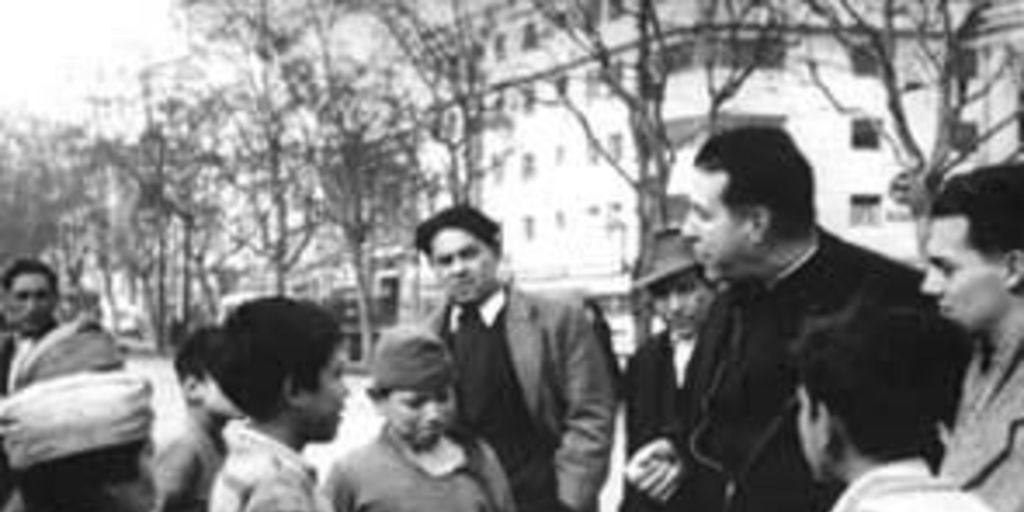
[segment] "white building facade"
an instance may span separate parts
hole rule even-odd
[[[519,286],[536,290],[579,293],[601,299],[613,318],[620,350],[628,351],[630,268],[638,252],[636,193],[589,141],[578,119],[557,98],[560,87],[588,121],[596,141],[627,170],[635,167],[626,109],[598,78],[598,65],[582,58],[577,45],[530,1],[497,0],[481,5],[483,55],[481,63],[493,83],[510,84],[491,102],[506,122],[483,137],[485,175],[481,184],[481,206],[503,224],[506,271]],[[782,126],[792,134],[815,168],[819,223],[839,236],[909,262],[917,260],[917,240],[911,211],[889,196],[893,179],[905,166],[887,143],[885,133],[890,133],[885,94],[873,65],[841,45],[825,27],[795,24],[785,35],[777,57],[759,67],[721,111],[721,125],[767,123]],[[672,55],[663,114],[671,136],[699,127],[709,108],[706,70],[699,64],[701,47],[694,35],[698,2],[656,2],[663,27],[675,27],[665,41]],[[958,137],[969,138],[983,131],[1003,109],[1017,106],[1018,77],[1012,75],[992,89],[992,100],[983,103],[958,130]],[[909,84],[904,99],[913,128],[926,147],[937,123],[935,91]],[[616,16],[617,2],[589,2],[602,24],[603,37],[610,47],[628,46],[633,34],[631,15]],[[1020,146],[1015,122],[964,162],[963,166],[1005,158]],[[678,146],[676,168],[690,165],[701,137]],[[985,52],[971,56],[972,72],[982,78],[987,71]],[[632,56],[628,48],[617,54],[628,79]],[[669,192],[685,194],[685,183],[673,179]],[[900,66],[915,65],[909,57]]]

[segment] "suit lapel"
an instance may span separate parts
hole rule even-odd
[[[542,333],[534,318],[531,306],[523,295],[510,288],[506,308],[506,331],[509,350],[518,380],[528,407],[534,413],[540,410],[540,395],[541,369],[544,358]]]
[[[1013,376],[1003,385],[999,394],[978,413],[968,414],[960,418],[947,449],[946,458],[943,463],[943,472],[968,488],[979,485],[1011,455],[1017,438],[1024,433],[1024,403],[1024,365],[1017,367]],[[960,414],[965,415],[965,407],[969,407],[980,398],[965,389]]]

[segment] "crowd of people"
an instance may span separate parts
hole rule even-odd
[[[447,300],[428,318],[383,332],[371,357],[368,394],[384,425],[365,445],[338,456],[327,475],[319,475],[302,455],[305,445],[335,438],[348,393],[339,325],[316,304],[284,297],[259,298],[240,305],[221,322],[192,332],[177,351],[174,365],[188,410],[188,424],[166,445],[152,447],[152,387],[144,377],[129,372],[113,338],[88,316],[58,323],[55,312],[60,293],[56,274],[39,260],[17,260],[1,277],[10,332],[0,343],[0,497],[9,511],[412,512],[596,512],[607,479],[619,404],[626,417],[626,456],[620,512],[900,512],[905,511],[1024,512],[1024,368],[1024,165],[985,167],[952,176],[942,185],[923,223],[923,272],[847,242],[821,228],[816,218],[813,169],[792,138],[780,128],[743,127],[713,135],[702,145],[687,176],[690,212],[656,236],[653,262],[635,282],[636,294],[651,301],[658,328],[618,372],[599,310],[574,300],[541,297],[500,278],[501,226],[475,207],[453,205],[418,225],[414,243],[435,270]]]

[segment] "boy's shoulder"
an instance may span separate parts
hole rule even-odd
[[[253,450],[239,453],[233,451],[229,453],[215,482],[210,511],[215,512],[224,512],[247,511],[251,512],[268,511],[286,512],[297,511],[318,511],[314,482],[310,476],[283,462],[272,454]]]
[[[216,476],[224,461],[223,448],[218,448],[217,442],[204,432],[199,431],[191,425],[158,449],[154,461],[154,475],[160,491],[172,498],[179,499],[182,495],[207,496]]]
[[[371,482],[381,482],[381,476],[394,472],[396,465],[401,463],[400,458],[386,443],[381,437],[376,437],[356,447],[340,457],[333,464],[327,480],[335,482],[344,481],[351,483],[355,483],[360,480]]]

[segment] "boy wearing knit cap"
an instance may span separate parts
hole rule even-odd
[[[437,336],[424,328],[400,327],[385,333],[377,347],[371,367],[372,385],[370,395],[385,424],[376,439],[351,453],[334,465],[326,484],[327,493],[337,512],[408,512],[428,510],[455,512],[511,512],[515,510],[507,479],[493,451],[484,443],[451,431],[455,409],[453,364],[446,348]]]
[[[215,512],[328,512],[331,506],[319,492],[314,467],[302,457],[302,450],[309,442],[328,441],[335,437],[347,392],[344,382],[344,358],[338,325],[326,311],[314,304],[281,297],[256,299],[241,305],[227,319],[223,327],[226,336],[225,353],[213,376],[229,399],[249,418],[247,423],[228,426],[225,433],[228,455],[213,487],[208,511]]]

